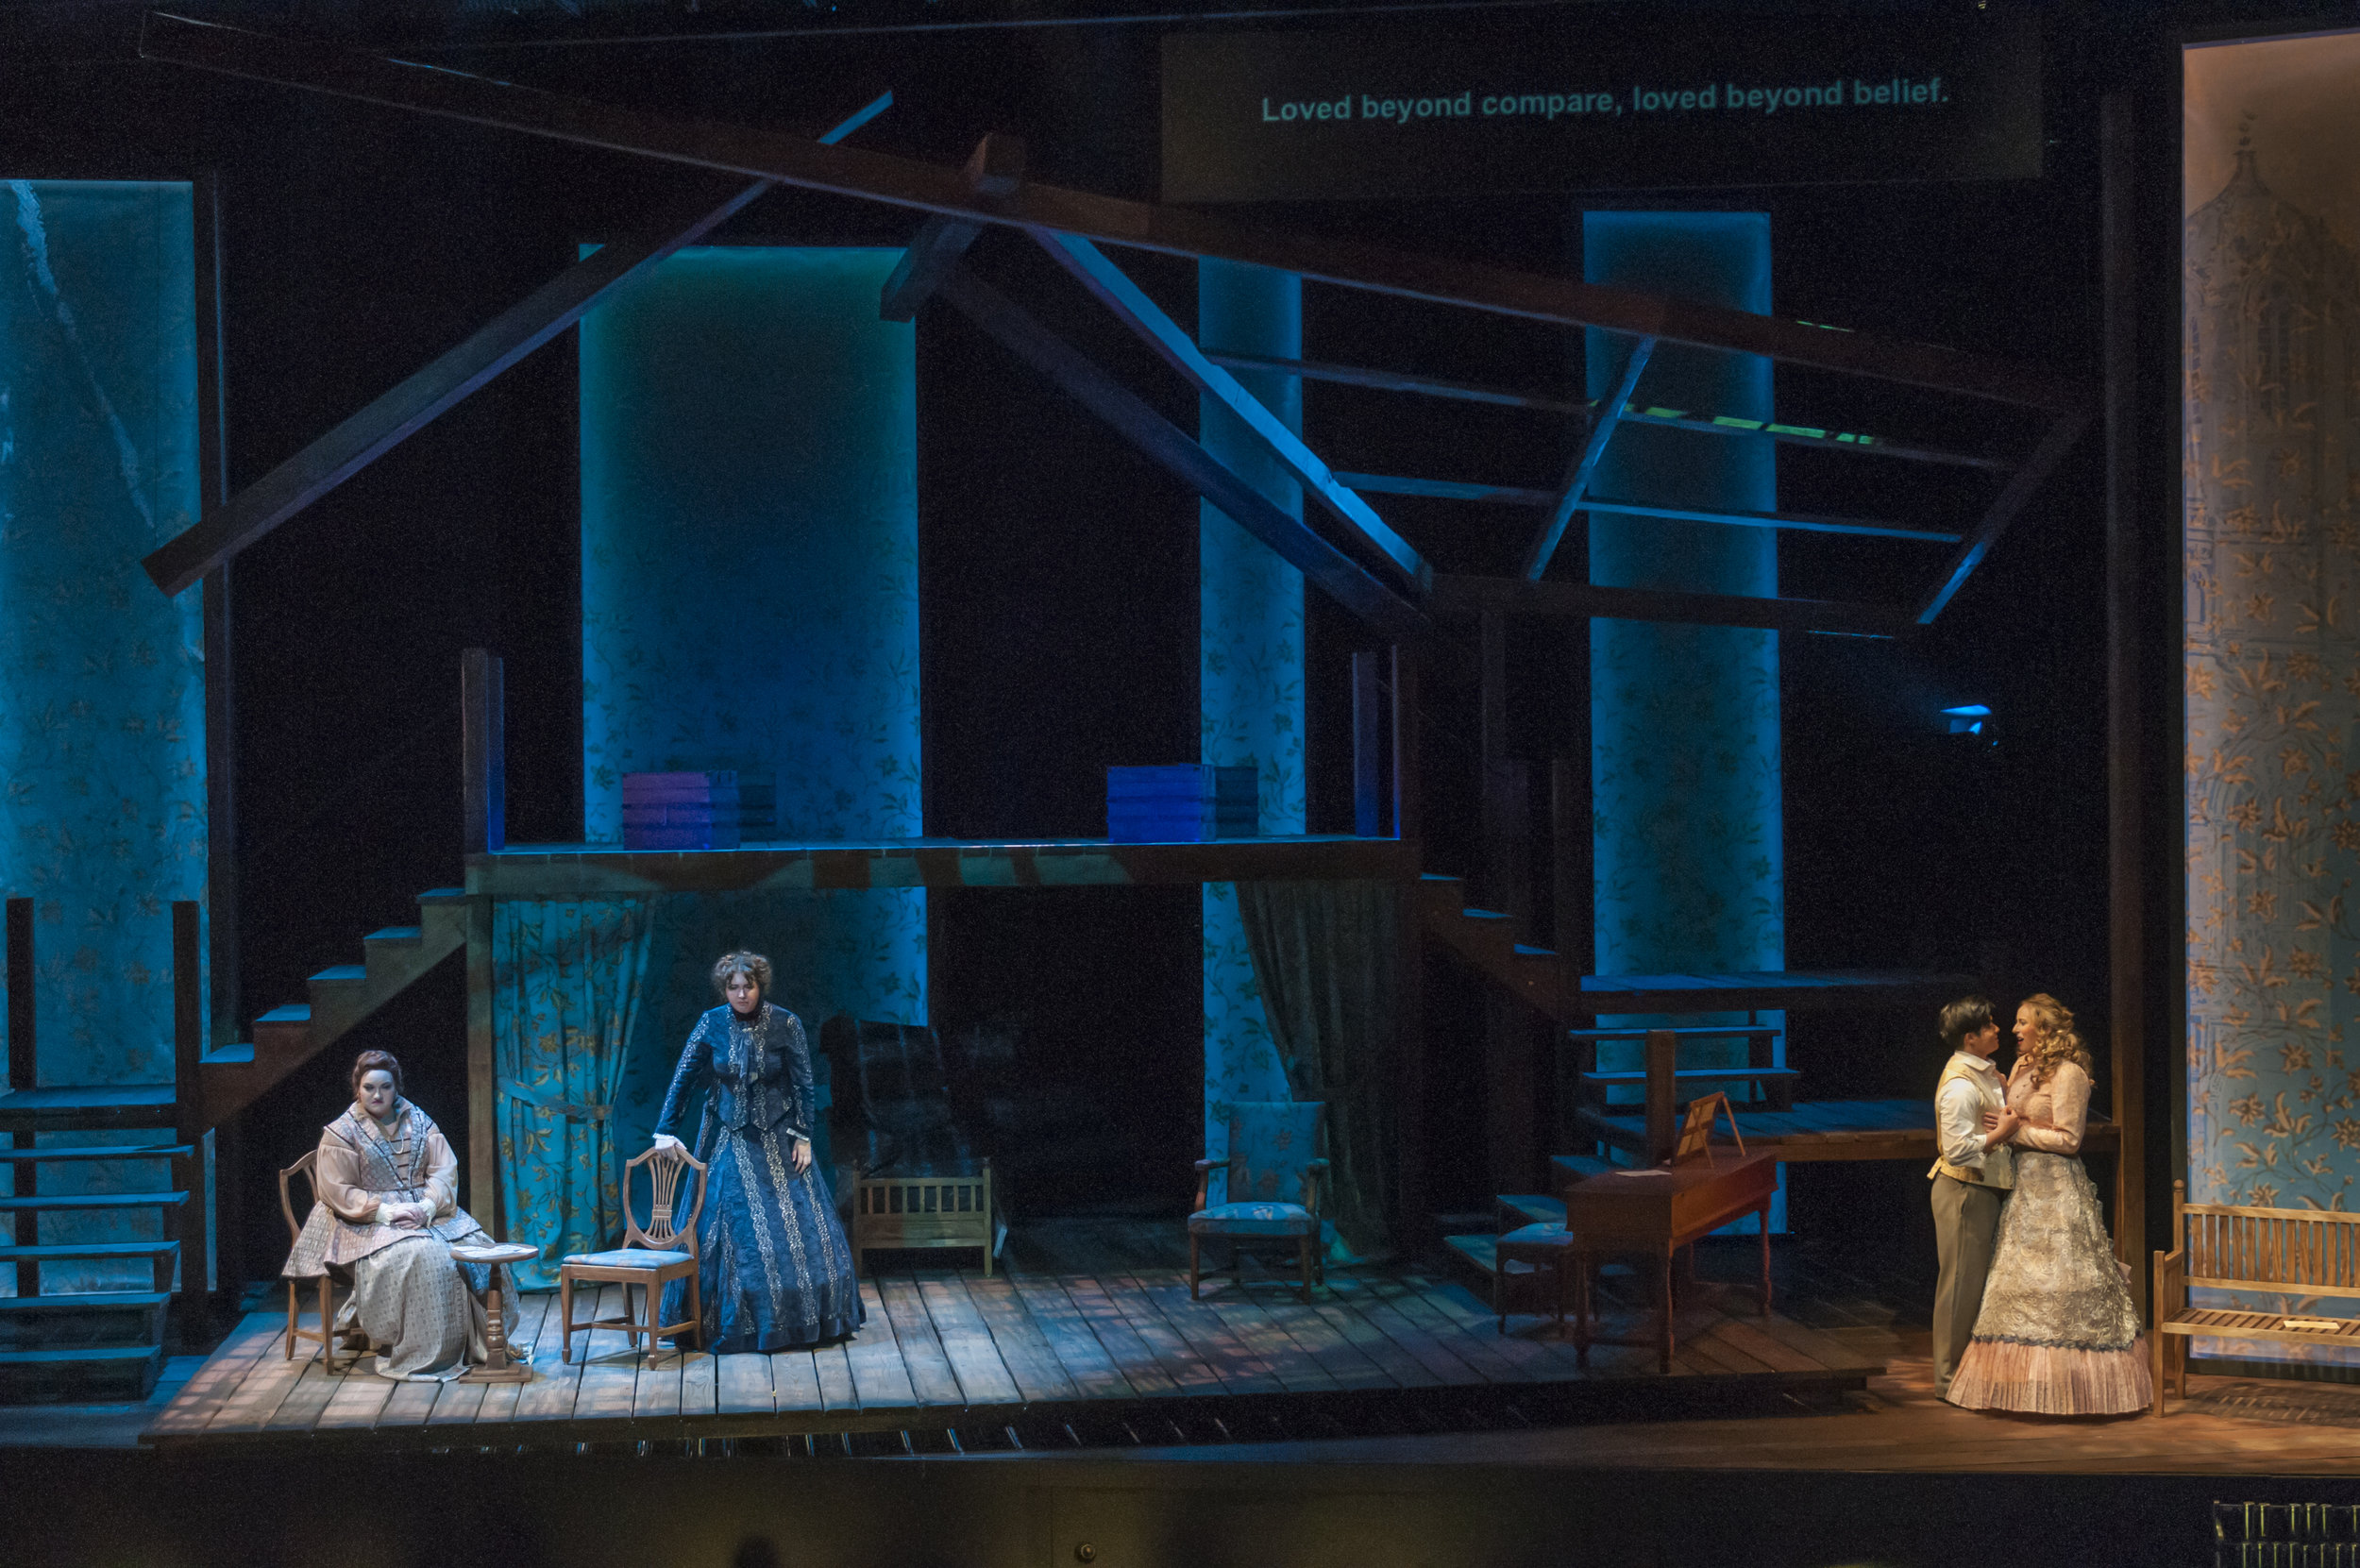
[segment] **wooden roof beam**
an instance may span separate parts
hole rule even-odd
[[[1922,604],[1915,617],[1920,624],[1930,624],[1960,590],[1986,554],[2030,499],[2034,490],[2077,441],[2097,412],[2095,403],[2084,403],[2064,412],[2054,420],[2031,457],[2014,473],[1955,555],[1942,582]]]
[[[928,218],[914,236],[881,292],[880,318],[902,323],[913,320],[919,308],[981,233],[981,225],[937,214]],[[997,133],[980,141],[964,170],[971,189],[988,200],[1013,194],[1020,186],[1026,152],[1020,139]]]
[[[983,223],[1057,231],[1103,243],[1270,267],[1334,284],[1569,326],[1587,326],[2061,412],[2089,400],[2083,382],[2039,368],[1936,347],[1475,262],[1410,255],[1347,240],[1258,230],[1209,214],[1029,182],[1003,202],[980,197],[959,169],[765,130],[681,121],[315,42],[292,41],[154,12],[142,33],[143,57],[588,145],[733,172]]]
[[[1155,301],[1087,238],[1050,230],[1035,230],[1037,241],[1087,290],[1186,379],[1230,411],[1314,501],[1366,548],[1385,558],[1422,596],[1432,579],[1432,567],[1353,490],[1338,481],[1326,464],[1227,370],[1212,362]]]
[[[1910,610],[1826,600],[1642,590],[1546,580],[1440,573],[1428,606],[1437,618],[1470,619],[1490,609],[1506,614],[1562,617],[1600,617],[1670,623],[1718,625],[1886,638],[1896,637],[1914,628]]]
[[[685,245],[692,244],[775,186],[761,178],[716,205],[707,199],[676,203],[651,228],[649,237],[608,244],[580,261],[306,447],[144,558],[142,565],[162,592],[176,596],[302,511],[579,320],[589,309]],[[847,135],[891,104],[889,91],[871,100],[822,136],[823,141]]]
[[[1633,345],[1613,396],[1599,407],[1581,448],[1576,455],[1559,492],[1523,565],[1522,575],[1531,582],[1541,580],[1584,495],[1624,411],[1627,407],[1657,343],[1654,338],[1641,338]]]
[[[1358,616],[1391,636],[1419,636],[1431,629],[1424,613],[1299,519],[1278,506],[1138,396],[961,264],[949,269],[936,295],[1113,428],[1126,441],[1223,512]]]

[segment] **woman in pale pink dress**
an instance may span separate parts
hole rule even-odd
[[[2149,1406],[2151,1384],[2136,1310],[2106,1233],[2095,1189],[2079,1157],[2091,1086],[2091,1060],[2066,1008],[2044,992],[2023,1003],[2014,1023],[2019,1054],[2010,1077],[2006,1106],[1991,1126],[1992,1140],[2014,1147],[2014,1187],[2002,1214],[1980,1316],[1948,1391],[1948,1401],[1966,1408],[2060,1415],[2101,1415],[2143,1411]]]

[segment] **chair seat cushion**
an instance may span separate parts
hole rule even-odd
[[[1498,1245],[1504,1245],[1568,1248],[1573,1244],[1573,1239],[1561,1222],[1531,1222],[1498,1237]]]
[[[562,1259],[564,1264],[594,1267],[653,1270],[671,1265],[693,1261],[695,1255],[682,1251],[658,1251],[641,1248],[625,1248],[595,1253],[568,1255]]]
[[[1274,1202],[1220,1204],[1189,1215],[1187,1226],[1193,1235],[1306,1237],[1314,1232],[1317,1223],[1306,1207],[1297,1204]]]

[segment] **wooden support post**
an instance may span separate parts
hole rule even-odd
[[[1394,1078],[1396,1134],[1399,1145],[1396,1179],[1402,1233],[1396,1242],[1410,1256],[1437,1240],[1428,1194],[1425,1125],[1426,1046],[1424,1008],[1424,893],[1416,864],[1398,885],[1395,938],[1397,996]],[[1420,653],[1415,649],[1397,643],[1392,648],[1393,834],[1396,838],[1414,846],[1422,826],[1419,785]]]
[[[1377,651],[1357,650],[1351,655],[1354,809],[1355,835],[1364,837],[1378,837],[1383,830],[1382,817],[1381,697]]]
[[[472,854],[496,852],[505,848],[503,667],[501,659],[482,649],[468,649],[463,654],[462,685],[463,766],[464,840],[462,852]]]
[[[1593,960],[1593,940],[1592,835],[1589,759],[1561,753],[1552,758],[1550,784],[1553,923],[1551,944],[1575,973],[1589,974]]]
[[[2110,1048],[2112,1062],[2112,1111],[2119,1135],[2115,1227],[2118,1256],[2130,1261],[2133,1300],[2146,1307],[2148,1271],[2136,1265],[2147,1256],[2144,1069],[2146,979],[2141,792],[2145,768],[2138,656],[2140,628],[2136,349],[2138,298],[2134,272],[2132,99],[2118,92],[2104,97],[2100,124],[2100,207],[2106,472],[2106,578],[2108,715]]]
[[[6,953],[8,1047],[8,1088],[12,1091],[36,1087],[33,942],[34,902],[28,898],[8,898],[6,902]],[[21,1211],[11,1216],[10,1239],[14,1245],[30,1246],[38,1240],[38,1214]],[[15,1292],[21,1298],[38,1293],[38,1263],[20,1259],[15,1266]],[[13,1165],[12,1194],[29,1197],[37,1192],[36,1166]],[[36,1135],[27,1130],[12,1134],[12,1147],[22,1150],[35,1147]]]
[[[1393,690],[1392,713],[1393,766],[1393,837],[1413,842],[1420,839],[1423,826],[1420,764],[1421,719],[1420,705],[1420,655],[1416,649],[1398,643],[1392,649]]]
[[[1672,1157],[1675,1148],[1677,1037],[1670,1029],[1650,1030],[1644,1042],[1645,1093],[1644,1114],[1645,1135],[1644,1162],[1650,1166],[1664,1163]]]
[[[1509,915],[1520,938],[1530,934],[1529,784],[1527,767],[1508,755],[1506,619],[1497,610],[1486,610],[1480,619],[1480,777],[1481,824],[1484,842],[1484,897],[1490,905]]]
[[[494,1036],[493,956],[492,950],[493,900],[480,895],[467,901],[466,954],[467,1117],[467,1207],[480,1222],[488,1224],[496,1239],[506,1239],[510,1219],[502,1210],[497,1165],[497,1085]]]
[[[177,1184],[190,1195],[169,1221],[166,1233],[179,1240],[179,1290],[183,1326],[198,1339],[209,1336],[211,1324],[211,1217],[206,1180],[206,1133],[210,1130],[200,1064],[206,1050],[200,903],[184,900],[172,902],[174,1029],[173,1045],[176,1142],[187,1146],[190,1152],[173,1157]]]

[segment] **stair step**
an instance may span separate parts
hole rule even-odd
[[[19,1090],[0,1096],[0,1131],[67,1131],[174,1126],[176,1121],[175,1090],[170,1084],[106,1086],[59,1086]]]
[[[363,938],[364,944],[379,944],[383,945],[403,944],[415,945],[423,940],[423,926],[390,926],[366,935]]]
[[[92,1362],[126,1362],[159,1356],[160,1346],[126,1346],[122,1347],[83,1347],[58,1349],[0,1351],[0,1367]]]
[[[1672,1075],[1676,1084],[1717,1080],[1751,1080],[1764,1083],[1799,1078],[1799,1070],[1780,1068],[1726,1067],[1677,1070]],[[1644,1086],[1648,1076],[1644,1071],[1606,1072],[1583,1072],[1578,1075],[1580,1083],[1589,1086]]]
[[[255,1061],[256,1048],[252,1042],[226,1045],[200,1057],[200,1066],[234,1067],[250,1065]]]
[[[177,1254],[178,1247],[177,1239],[137,1241],[59,1243],[36,1245],[0,1245],[0,1262],[21,1261],[41,1262],[122,1258],[154,1258]]]
[[[161,1345],[0,1350],[0,1405],[59,1404],[129,1404],[148,1398],[160,1379],[163,1359]]]
[[[1608,1173],[1619,1168],[1610,1161],[1594,1155],[1560,1155],[1550,1157],[1552,1172],[1563,1186]]]
[[[1462,907],[1461,912],[1462,918],[1473,921],[1491,922],[1504,922],[1511,919],[1507,913],[1474,907]]]
[[[1419,881],[1424,885],[1457,885],[1464,879],[1444,873],[1422,872]]]
[[[421,905],[464,904],[469,897],[464,887],[447,887],[429,890],[418,895],[415,902]]]
[[[1557,960],[1559,955],[1556,951],[1522,943],[1516,943],[1513,950],[1515,957],[1527,959]]]
[[[161,1191],[126,1193],[38,1194],[22,1197],[0,1197],[0,1213],[42,1212],[74,1210],[113,1210],[177,1206],[187,1202],[187,1191]]]
[[[365,965],[338,965],[329,967],[308,977],[308,985],[354,985],[366,983],[368,972]]]
[[[91,1145],[23,1150],[0,1149],[0,1165],[25,1165],[141,1158],[165,1158],[190,1154],[193,1146],[182,1144],[155,1144],[151,1145]]]
[[[0,1298],[0,1315],[18,1314],[49,1309],[149,1307],[163,1305],[171,1299],[171,1293],[163,1291],[66,1293]]]
[[[1518,1216],[1526,1223],[1563,1223],[1566,1205],[1560,1199],[1536,1194],[1499,1194],[1496,1200],[1499,1205]]]
[[[308,1003],[284,1004],[261,1015],[256,1020],[258,1026],[265,1024],[289,1025],[309,1025],[312,1017],[312,1009]]]

